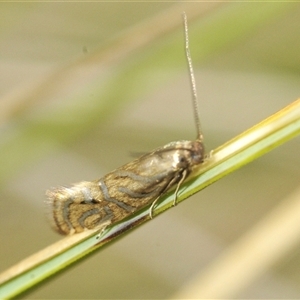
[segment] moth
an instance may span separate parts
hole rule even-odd
[[[197,131],[197,138],[193,141],[182,140],[169,143],[146,154],[109,173],[100,179],[92,181],[85,181],[75,184],[71,187],[60,187],[46,191],[47,199],[47,204],[50,211],[50,216],[52,224],[55,230],[62,234],[73,234],[97,227],[104,223],[113,223],[121,220],[137,210],[149,205],[149,214],[151,219],[156,204],[160,197],[175,186],[174,198],[173,205],[176,205],[179,188],[194,169],[198,167],[203,163],[205,154],[199,116],[196,87],[189,46],[187,18],[184,12],[183,14],[185,45],[185,51],[188,64],[192,91],[194,114]]]

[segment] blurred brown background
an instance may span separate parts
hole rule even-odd
[[[53,186],[64,185],[83,180],[93,180],[131,160],[130,152],[146,152],[173,140],[193,139],[195,135],[187,68],[183,49],[184,45],[181,12],[185,10],[189,20],[190,44],[197,82],[202,125],[207,149],[211,150],[282,108],[299,97],[300,49],[300,6],[296,3],[141,3],[0,3],[0,123],[0,205],[1,221],[0,272],[62,237],[51,231],[44,214],[45,190]],[[224,253],[233,254],[232,250],[260,220],[264,220],[279,205],[289,206],[288,198],[299,186],[299,138],[296,138],[223,179],[169,211],[49,281],[27,295],[30,299],[45,298],[146,298],[176,298],[199,273],[203,277]],[[226,293],[216,294],[221,298],[300,298],[300,265],[299,236],[295,235],[292,243],[283,250],[270,246],[278,254],[269,266],[263,266],[242,284],[238,282]],[[246,267],[240,275],[245,275],[249,271]]]

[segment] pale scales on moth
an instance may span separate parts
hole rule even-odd
[[[140,157],[109,173],[100,179],[94,181],[77,183],[71,187],[61,187],[47,191],[46,194],[48,198],[47,204],[50,209],[50,217],[54,229],[62,234],[69,234],[78,233],[88,229],[92,229],[108,222],[113,223],[121,220],[141,208],[151,204],[149,210],[149,214],[151,218],[155,205],[161,196],[176,185],[173,204],[176,205],[178,191],[181,185],[194,169],[203,163],[204,155],[203,136],[201,130],[198,107],[196,87],[189,46],[187,18],[183,12],[184,31],[185,37],[185,48],[192,90],[192,96],[195,120],[197,132],[197,137],[195,141],[175,141],[168,144]]]

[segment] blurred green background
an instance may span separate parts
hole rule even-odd
[[[0,272],[61,238],[50,229],[44,214],[45,190],[51,187],[98,178],[132,159],[131,153],[146,152],[173,140],[194,139],[196,135],[191,104],[191,96],[185,57],[181,12],[186,11],[189,20],[190,44],[197,83],[202,125],[207,149],[211,150],[282,108],[299,97],[300,51],[300,5],[296,3],[159,3],[154,2],[116,3],[0,3],[0,123],[0,200],[1,223]],[[27,296],[32,299],[49,298],[171,298],[197,274],[298,187],[300,175],[299,142],[298,138],[287,143],[258,160],[232,174],[84,261],[42,285]],[[289,250],[285,256],[235,295],[236,298],[300,298],[300,257],[299,246]]]

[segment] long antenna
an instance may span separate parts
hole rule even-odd
[[[185,46],[186,57],[188,64],[190,79],[192,95],[192,100],[194,112],[194,117],[196,126],[197,134],[197,140],[202,141],[203,139],[203,135],[202,133],[200,120],[199,113],[198,102],[196,85],[194,73],[193,69],[191,56],[189,48],[189,43],[188,28],[187,17],[185,12],[182,13],[182,14],[184,26]]]

